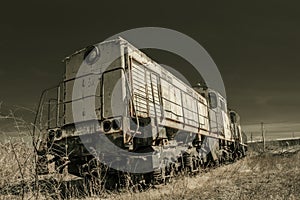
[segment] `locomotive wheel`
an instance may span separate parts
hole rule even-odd
[[[152,184],[154,179],[153,172],[152,173],[148,173],[144,174],[144,176],[145,184],[148,185]]]
[[[193,157],[193,170],[194,168],[193,172],[195,173],[199,173],[201,169],[201,162],[199,158],[195,157]]]
[[[183,155],[183,161],[185,172],[189,172],[188,173],[193,171],[193,159],[191,155],[189,153],[185,152]]]
[[[154,186],[156,184],[160,184],[164,181],[163,174],[161,169],[157,169],[153,171],[153,182]]]
[[[130,174],[126,173],[122,173],[120,176],[120,180],[119,185],[121,188],[125,188],[127,190],[133,185],[132,182],[132,180]]]

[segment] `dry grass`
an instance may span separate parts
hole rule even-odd
[[[84,186],[82,179],[75,180],[74,178],[68,175],[55,175],[48,177],[44,177],[43,180],[39,180],[39,189],[34,191],[35,176],[33,150],[24,142],[20,139],[19,141],[9,142],[0,146],[0,199],[61,199],[66,198],[79,199],[116,199],[114,200],[142,199],[146,200],[151,199],[300,199],[300,152],[289,153],[282,150],[264,153],[252,153],[245,158],[235,163],[217,168],[193,177],[178,177],[170,183],[166,185],[162,185],[140,192],[134,192],[134,187],[122,192],[112,191],[103,192],[100,195],[89,191],[91,189]],[[98,188],[92,188],[94,192]],[[90,197],[86,197],[88,193]]]
[[[211,199],[283,199],[300,199],[300,153],[299,151],[295,153],[275,154],[270,153],[258,154],[253,154],[233,164],[224,166],[199,175],[195,177],[186,177],[179,179],[168,185],[153,189],[140,193],[134,193],[126,192],[122,194],[115,194],[110,196],[109,199],[122,199],[126,200],[131,199]]]
[[[25,199],[26,194],[31,193],[32,188],[31,184],[34,179],[33,151],[33,150],[29,148],[27,144],[20,139],[17,139],[17,141],[5,143],[6,144],[1,144],[0,151],[0,178],[1,176],[0,183],[0,193],[5,196],[0,196],[1,199],[11,198],[15,196],[9,196],[11,195],[16,194],[21,198]]]
[[[53,174],[49,176],[37,177],[35,171],[35,159],[33,148],[25,141],[32,136],[31,130],[32,126],[20,118],[15,117],[15,112],[11,111],[6,115],[0,115],[0,119],[7,120],[12,120],[14,126],[19,136],[13,140],[9,140],[4,144],[0,144],[0,199],[61,199],[65,198],[70,199],[112,199],[116,200],[141,199],[145,200],[156,199],[244,199],[248,200],[253,199],[300,199],[300,147],[290,147],[299,150],[292,153],[280,148],[274,151],[274,147],[268,149],[268,153],[257,153],[253,152],[244,159],[232,164],[219,167],[193,177],[177,177],[170,183],[166,185],[160,185],[141,192],[134,192],[136,188],[130,188],[122,192],[112,191],[103,191],[102,187],[96,184],[87,186],[82,179],[77,179],[67,174]],[[261,147],[257,146],[256,151],[260,151]]]

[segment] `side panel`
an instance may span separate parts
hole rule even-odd
[[[92,112],[96,112],[97,118],[101,117],[99,112],[100,108],[100,75],[96,74],[90,74],[92,75],[87,75],[83,77],[77,78],[76,81],[79,86],[78,88],[74,88],[75,80],[71,79],[71,80],[65,82],[65,93],[64,100],[65,110],[65,114],[64,123],[69,124],[74,122],[73,116],[72,101],[74,104],[82,116],[81,118],[84,120],[90,120],[95,119],[95,115],[92,114]],[[79,90],[75,93],[72,93],[74,89]],[[95,109],[91,110],[92,108],[95,103]]]
[[[137,50],[131,49],[129,54],[132,58],[132,89],[137,112],[140,117],[156,117],[163,117],[164,120],[160,120],[158,125],[169,127],[190,132],[198,133],[200,129],[205,131],[208,135],[209,126],[207,106],[206,99],[199,94],[172,74],[154,62]]]
[[[191,96],[188,94],[182,92],[183,105],[184,119],[185,124],[187,124],[195,127],[199,127],[198,114],[198,110],[196,104],[196,99]]]
[[[230,128],[230,123],[228,115],[226,112],[222,111],[224,127],[224,131],[225,137],[227,140],[232,140],[233,138]]]
[[[205,104],[199,102],[198,100],[197,103],[199,115],[199,120],[200,128],[205,130],[209,130],[209,120],[207,116],[208,112],[207,105],[203,105]]]
[[[77,113],[82,120],[84,121],[95,120],[100,119],[100,97],[90,96],[92,97],[85,97],[75,101],[71,102],[65,103],[65,124],[70,124],[74,123],[73,114],[73,110],[72,106],[76,106],[74,107],[78,108]],[[97,109],[93,109],[93,104],[95,104],[95,108]],[[96,118],[95,116],[96,114]]]
[[[164,108],[165,117],[168,119],[180,122],[180,123],[184,123],[183,114],[182,102],[182,98],[181,91],[177,88],[175,87],[167,81],[163,79],[161,79],[162,95],[163,104]]]

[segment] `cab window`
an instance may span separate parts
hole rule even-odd
[[[215,93],[211,92],[209,94],[209,100],[210,108],[212,109],[216,108],[218,104],[217,103],[217,97]]]
[[[236,116],[234,112],[230,112],[230,115],[231,123],[236,123]]]
[[[226,111],[225,105],[224,101],[220,100],[220,105],[222,110],[225,111]]]

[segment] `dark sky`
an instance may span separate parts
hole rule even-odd
[[[0,35],[0,56],[1,60],[0,75],[0,101],[9,106],[16,105],[32,107],[38,103],[39,96],[43,89],[53,86],[61,80],[64,66],[61,61],[64,57],[85,46],[99,42],[119,32],[138,27],[152,26],[170,28],[184,33],[198,41],[208,52],[214,60],[222,75],[226,88],[229,105],[240,113],[243,124],[254,124],[263,121],[273,123],[281,122],[298,123],[300,118],[300,82],[299,78],[300,68],[300,22],[299,1],[266,0],[258,1],[183,1],[179,4],[169,1],[93,1],[51,0],[53,1],[13,1],[1,2],[0,15],[1,28]],[[162,63],[175,67],[186,62],[175,62],[174,55],[170,55],[153,51],[149,56]]]

